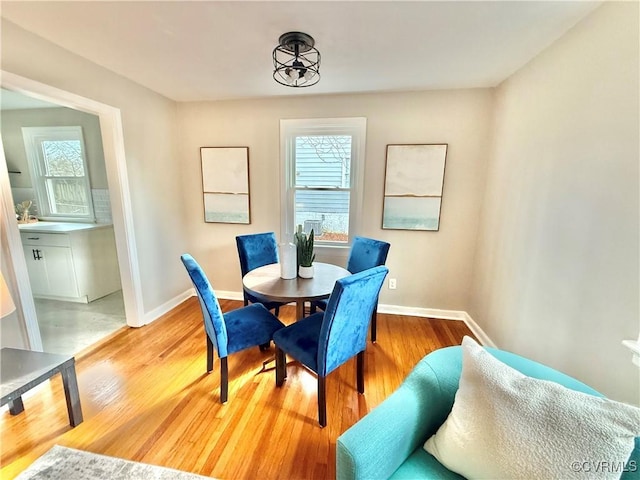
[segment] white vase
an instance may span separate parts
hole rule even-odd
[[[313,278],[314,274],[314,266],[312,265],[308,267],[303,266],[299,266],[299,270],[298,273],[301,278]]]
[[[294,279],[297,275],[297,250],[295,245],[291,243],[283,243],[279,245],[279,254],[281,273],[281,278],[286,279]]]

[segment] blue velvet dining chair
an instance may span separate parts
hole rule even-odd
[[[207,372],[211,372],[213,368],[213,350],[217,351],[220,360],[221,370],[221,383],[220,400],[224,404],[228,398],[228,369],[227,356],[250,347],[269,345],[275,332],[285,326],[260,303],[249,305],[223,314],[218,301],[209,281],[201,267],[190,254],[182,254],[181,259],[194,285],[201,307],[206,336],[207,350]]]
[[[360,272],[364,270],[378,266],[385,265],[390,247],[390,243],[374,239],[364,237],[356,236],[351,247],[347,263],[347,270],[352,274]],[[377,339],[377,300],[375,306],[371,320],[371,341],[375,343]],[[327,300],[318,300],[311,303],[311,313],[315,313],[317,307],[325,311],[327,307]]]
[[[275,232],[265,232],[267,233],[252,234],[236,236],[236,241],[240,262],[241,272],[243,277],[250,271],[262,266],[279,262],[279,258]],[[269,310],[274,310],[276,316],[279,316],[279,308],[284,303],[271,301],[249,293],[243,290],[244,300],[245,307],[250,303],[258,303],[262,304]]]
[[[357,388],[359,393],[364,393],[364,355],[368,327],[381,287],[389,270],[384,266],[378,266],[341,279],[336,282],[325,311],[316,313],[275,332],[273,339],[276,346],[276,385],[281,387],[286,377],[286,355],[289,355],[317,374],[318,382],[318,414],[319,422],[322,427],[326,426],[326,376],[357,354]]]

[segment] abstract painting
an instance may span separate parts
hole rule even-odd
[[[382,229],[389,229],[439,231],[440,214],[443,190],[447,144],[421,144],[419,145],[387,145],[385,182]]]
[[[204,202],[205,222],[250,224],[249,180],[249,147],[201,147],[201,156]]]

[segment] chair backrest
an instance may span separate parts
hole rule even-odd
[[[352,273],[358,273],[364,270],[385,264],[389,250],[390,244],[383,241],[358,236],[354,238],[347,264],[347,270]]]
[[[236,236],[236,240],[242,274],[243,276],[250,271],[262,266],[279,262],[277,243],[274,231],[265,233]]]
[[[227,356],[228,337],[224,317],[218,301],[208,279],[200,266],[190,254],[182,254],[181,259],[194,285],[200,304],[202,312],[205,330],[218,353],[219,357],[222,358]]]
[[[325,312],[320,332],[318,351],[318,374],[324,377],[347,360],[365,349],[368,329],[373,310],[376,304],[381,287],[388,272],[388,268],[384,266],[378,266],[349,276],[336,281]]]

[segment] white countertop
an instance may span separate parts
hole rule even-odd
[[[103,228],[111,228],[112,224],[81,223],[61,222],[49,222],[44,221],[25,224],[18,224],[19,230],[22,231],[46,233],[68,233],[76,231]]]

